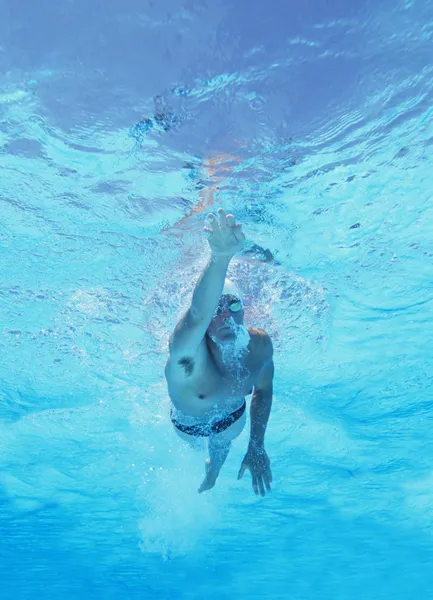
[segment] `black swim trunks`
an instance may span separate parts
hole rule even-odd
[[[179,430],[185,433],[193,436],[208,437],[213,434],[219,433],[225,430],[238,420],[243,414],[246,408],[246,402],[244,401],[243,405],[238,409],[230,414],[226,417],[212,424],[200,424],[189,426],[183,425],[173,418],[173,413],[171,410],[171,420],[174,426]]]

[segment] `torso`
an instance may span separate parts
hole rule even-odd
[[[246,396],[252,393],[258,375],[263,363],[262,348],[262,339],[265,334],[262,330],[249,327],[250,341],[247,352],[230,371],[220,370],[208,348],[206,338],[203,339],[195,356],[187,356],[183,357],[175,363],[172,359],[168,360],[165,370],[169,394],[174,407],[183,414],[191,417],[200,418],[219,413],[227,414],[239,408]]]

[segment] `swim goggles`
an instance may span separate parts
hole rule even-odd
[[[220,297],[215,313],[217,315],[221,314],[227,307],[231,312],[236,313],[242,310],[243,306],[242,302],[237,296],[230,294],[225,294]]]

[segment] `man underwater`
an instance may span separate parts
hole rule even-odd
[[[252,394],[250,413],[251,423],[249,445],[238,474],[239,480],[247,469],[251,472],[253,492],[263,495],[271,489],[272,476],[269,459],[264,447],[264,438],[272,403],[274,367],[272,341],[264,330],[244,326],[244,309],[241,295],[226,277],[229,264],[234,255],[243,248],[245,240],[241,224],[236,223],[234,216],[218,209],[218,218],[212,213],[208,215],[209,223],[205,228],[211,252],[210,260],[195,287],[190,306],[177,325],[169,341],[169,356],[165,370],[169,395],[172,402],[171,419],[177,434],[183,439],[191,443],[198,438],[208,438],[209,457],[206,461],[205,477],[199,489],[200,493],[213,487],[230,450],[231,443],[242,431],[245,425],[246,395]]]

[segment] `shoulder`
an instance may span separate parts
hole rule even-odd
[[[272,341],[269,335],[265,330],[258,328],[253,327],[249,327],[248,330],[250,335],[251,341],[251,349],[255,356],[260,362],[264,363],[268,361],[272,358],[273,354],[273,346]]]

